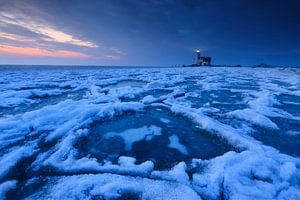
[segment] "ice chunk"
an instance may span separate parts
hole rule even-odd
[[[255,110],[250,109],[246,108],[248,109],[241,110],[237,110],[227,113],[227,115],[236,117],[240,119],[243,119],[252,123],[256,125],[258,125],[262,127],[267,128],[278,130],[279,129],[277,125],[268,118],[261,114],[254,111]]]
[[[145,96],[142,100],[142,103],[149,104],[157,101],[157,98],[156,98],[151,95],[149,95]]]

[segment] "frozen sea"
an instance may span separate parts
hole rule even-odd
[[[0,199],[172,199],[290,199],[300,199],[300,68],[228,68],[224,67],[178,68],[129,68],[29,66],[1,66],[0,71]]]

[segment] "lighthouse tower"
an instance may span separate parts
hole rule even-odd
[[[195,51],[196,55],[196,60],[195,64],[199,66],[200,65],[202,65],[201,52],[201,50],[200,49],[196,49]]]

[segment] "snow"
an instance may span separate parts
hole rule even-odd
[[[249,151],[245,151],[239,154],[230,152],[221,157],[218,157],[209,161],[195,160],[196,164],[206,166],[203,174],[195,174],[193,177],[193,184],[197,191],[205,197],[209,199],[215,199],[220,198],[221,194],[220,191],[224,191],[225,198],[240,199],[251,199],[255,198],[262,199],[296,199],[300,197],[299,186],[296,181],[299,177],[299,168],[296,169],[295,164],[287,161],[279,155],[273,154],[263,154]],[[284,169],[292,170],[288,172],[283,172]]]
[[[28,157],[32,156],[35,152],[35,149],[36,145],[34,142],[20,147],[15,147],[5,154],[0,158],[0,179],[4,177],[5,175],[9,173],[12,168],[16,166],[18,162],[27,157]]]
[[[187,166],[186,166],[185,162],[180,162],[171,169],[167,171],[153,171],[151,175],[152,178],[161,179],[170,181],[174,181],[185,184],[189,185],[189,177],[186,171],[187,170]]]
[[[56,177],[52,178],[53,185],[45,185],[46,191],[42,191],[32,195],[26,199],[38,199],[42,198],[61,199],[72,199],[76,198],[83,199],[89,199],[92,197],[96,197],[106,199],[116,199],[121,197],[125,197],[125,195],[133,195],[130,197],[145,199],[185,199],[189,200],[200,199],[200,197],[189,187],[179,183],[160,180],[153,180],[145,178],[136,178],[128,176],[123,176],[111,174],[100,174],[98,175],[83,175],[64,177]]]
[[[177,135],[173,135],[169,137],[170,144],[169,142],[168,147],[171,148],[178,150],[181,153],[187,155],[188,153],[188,151],[186,147],[182,144],[181,144]]]
[[[12,68],[0,69],[0,199],[115,199],[119,198],[132,199],[300,199],[300,159],[296,156],[298,151],[300,115],[299,93],[300,89],[300,69],[282,68],[229,68],[223,67],[181,68],[57,68],[57,67],[41,69],[33,67],[28,69],[16,69]],[[200,159],[194,154],[197,138],[195,134],[205,134],[207,140],[218,141],[231,147],[216,156]],[[108,147],[113,152],[108,155],[95,147],[97,155],[83,151],[82,147],[93,134],[92,130],[97,130],[100,138],[93,138],[96,145],[105,146],[104,140],[112,141],[116,139],[121,141],[121,153],[114,153],[119,144],[111,142]],[[115,123],[106,130],[92,128],[98,125],[104,124],[128,117],[133,113],[142,120],[124,120],[122,125]],[[168,157],[176,156],[176,162],[164,166],[157,163],[158,155],[165,155],[165,162],[169,162]],[[213,147],[202,142],[199,149],[208,150]],[[153,154],[145,144],[156,150]],[[161,151],[160,147],[164,147],[171,152]],[[176,126],[187,126],[176,130]],[[175,124],[181,120],[187,123]],[[271,141],[276,141],[280,144],[274,145]],[[265,141],[262,136],[269,136]]]
[[[41,98],[50,96],[64,94],[62,93],[66,92],[60,89],[48,90],[40,90],[35,89],[31,90],[18,91],[12,90],[7,90],[1,93],[0,98],[0,107],[13,107],[23,103],[24,104],[29,104],[34,103],[40,101],[36,98]]]

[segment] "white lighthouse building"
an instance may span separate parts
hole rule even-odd
[[[211,66],[211,57],[205,57],[201,56],[201,51],[200,49],[196,49],[195,51],[196,55],[196,59],[194,64],[191,65],[193,66]]]

